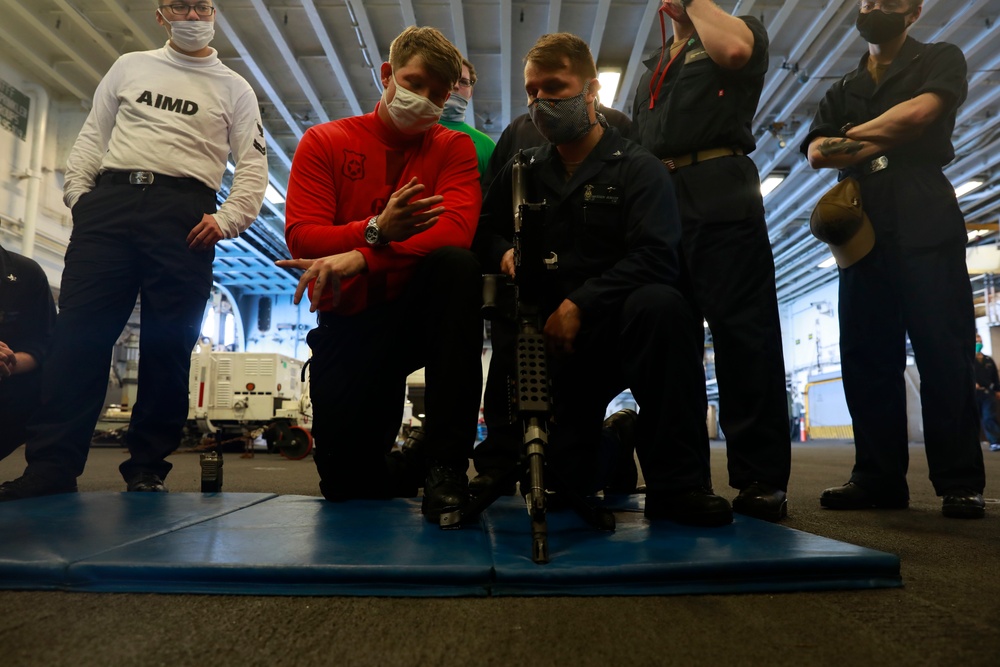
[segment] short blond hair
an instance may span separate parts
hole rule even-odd
[[[439,77],[453,87],[461,76],[463,57],[456,47],[436,28],[409,26],[391,42],[389,53],[389,62],[394,70],[405,66],[415,56],[421,57],[424,65],[430,73]]]
[[[561,70],[565,68],[564,58],[569,60],[568,67],[572,73],[584,80],[596,78],[597,74],[596,67],[588,44],[581,38],[570,33],[554,33],[542,35],[524,57],[524,62],[534,64],[546,70]]]

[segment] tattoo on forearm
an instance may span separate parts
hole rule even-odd
[[[825,139],[818,147],[819,152],[825,157],[840,155],[854,155],[860,152],[864,147],[862,142],[857,141],[845,138],[834,137]]]

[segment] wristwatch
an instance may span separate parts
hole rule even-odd
[[[377,215],[370,218],[367,223],[365,230],[365,240],[369,246],[375,247],[387,245],[388,241],[383,237],[377,223],[378,216]]]

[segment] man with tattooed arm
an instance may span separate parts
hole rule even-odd
[[[814,168],[839,169],[841,179],[851,175],[860,182],[862,205],[874,228],[875,244],[868,254],[840,270],[840,321],[843,380],[855,434],[856,461],[849,483],[823,491],[820,504],[832,510],[908,507],[906,395],[904,381],[907,333],[919,368],[925,444],[931,480],[938,495],[943,497],[943,515],[958,518],[983,518],[985,481],[973,376],[974,309],[965,260],[965,224],[955,193],[942,168],[955,157],[951,140],[957,109],[967,97],[966,61],[960,49],[948,43],[923,44],[907,34],[922,12],[922,0],[861,0],[856,27],[869,46],[857,68],[832,85],[819,107],[810,132],[800,148]]]

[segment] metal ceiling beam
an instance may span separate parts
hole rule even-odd
[[[127,30],[140,44],[145,50],[151,50],[159,46],[150,38],[144,28],[139,25],[132,17],[131,13],[117,0],[103,0],[105,4],[120,21],[125,24]],[[150,14],[155,13],[155,9],[149,7]]]
[[[561,15],[562,1],[560,0],[552,0],[549,2],[548,21],[548,26],[547,33],[555,33],[560,32],[559,27]]]
[[[56,70],[51,65],[36,54],[37,48],[30,47],[22,42],[0,23],[0,38],[10,49],[42,71],[54,81],[68,92],[79,99],[84,101],[92,99],[92,93],[87,93]]]
[[[418,25],[415,15],[413,4],[410,0],[400,0],[400,8],[402,12],[404,27]]]
[[[739,0],[733,10],[732,14],[737,16],[748,15],[752,12],[755,4],[755,0]]]
[[[607,28],[607,21],[610,8],[611,0],[599,0],[598,2],[595,20],[589,44],[590,48],[595,64],[598,62],[601,47],[604,34]]]
[[[384,90],[380,76],[380,64],[387,59],[387,48],[385,52],[380,50],[372,29],[370,20],[363,3],[359,2],[356,7],[350,0],[344,0],[354,23],[356,33],[360,31],[359,42],[359,47],[366,65],[371,68],[371,72],[374,84],[380,96]]]
[[[19,16],[44,37],[49,43],[62,52],[71,60],[88,76],[92,79],[95,84],[100,82],[104,75],[92,66],[72,47],[45,25],[33,14],[16,2],[9,0],[3,0],[4,4],[13,9],[15,14]]]
[[[811,48],[827,41],[843,20],[844,16],[839,16],[838,12],[845,12],[843,8],[831,3],[823,11],[785,57],[785,64],[795,68],[794,72],[801,71],[798,67],[800,59],[804,58]],[[783,86],[793,70],[784,67],[773,72],[768,78],[760,97],[764,104],[755,114],[755,118],[761,119],[766,116],[769,103],[776,98],[777,89]]]
[[[120,52],[81,14],[79,10],[72,6],[65,0],[53,0],[66,14],[71,21],[90,38],[114,61],[120,56]]]
[[[461,0],[450,0],[450,11],[453,24],[454,36],[454,44],[464,58],[468,59],[468,51],[467,38],[465,26],[464,13]],[[466,112],[466,119],[472,119],[470,125],[475,126],[475,116],[473,100],[470,98]]]
[[[512,88],[510,84],[512,77],[512,31],[513,17],[512,0],[499,0],[500,52],[501,56],[500,60],[501,104],[501,123],[502,127],[508,126],[512,119]]]
[[[359,115],[363,114],[357,95],[354,90],[342,60],[331,40],[313,0],[301,0],[305,12],[320,42],[330,66],[334,71],[334,73],[351,109],[353,115]]]
[[[331,118],[322,105],[313,85],[297,61],[280,29],[262,0],[249,0],[256,10],[266,32],[278,49],[289,71],[305,95],[320,122],[328,122]]]
[[[281,96],[275,89],[262,69],[258,64],[226,18],[221,6],[216,0],[216,25],[222,29],[233,46],[238,52],[260,87],[296,137],[300,140],[304,132],[285,104]]]
[[[620,111],[624,111],[624,105],[632,91],[636,86],[641,74],[643,55],[646,40],[657,16],[657,12],[660,5],[660,0],[647,0],[647,4],[636,35],[636,40],[629,58],[628,64],[623,75],[616,100],[610,106]]]

